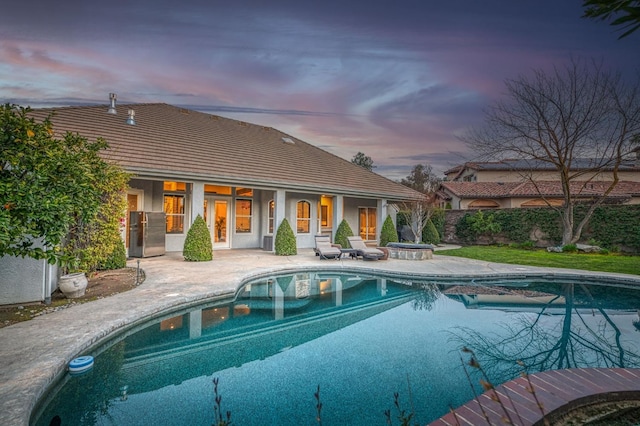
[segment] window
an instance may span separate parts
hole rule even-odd
[[[311,216],[310,207],[310,203],[306,201],[299,201],[297,204],[297,233],[310,233],[310,220]]]
[[[376,208],[366,207],[360,207],[359,210],[359,225],[360,235],[363,240],[374,240],[376,237]]]
[[[187,188],[187,184],[184,182],[164,181],[163,183],[164,197],[164,211],[166,215],[166,234],[180,234],[184,232],[185,206],[185,197]]]
[[[237,188],[236,189],[236,194],[237,196],[248,197],[253,197],[253,189],[251,188],[245,188],[239,187]]]
[[[275,204],[274,200],[270,200],[268,206],[268,232],[269,234],[273,234],[274,230],[274,222]]]
[[[204,184],[204,189],[205,193],[210,194],[227,195],[231,195],[231,187],[227,186],[221,186],[208,184]]]
[[[236,233],[251,233],[252,213],[252,200],[244,199],[237,199],[235,202],[235,227]]]
[[[180,182],[167,181],[163,182],[163,188],[165,192],[186,192],[186,183],[184,182]]]
[[[166,234],[178,234],[183,233],[184,228],[185,204],[185,195],[164,194],[164,211],[166,215]]]
[[[328,206],[326,205],[321,205],[321,226],[326,227],[330,226],[329,225],[328,212]]]

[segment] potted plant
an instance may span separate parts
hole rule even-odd
[[[217,234],[218,241],[222,241],[222,234],[225,229],[226,225],[226,218],[223,216],[217,218],[215,222],[215,226]]]

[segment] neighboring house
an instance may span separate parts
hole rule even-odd
[[[563,201],[563,193],[558,172],[545,163],[522,160],[504,160],[497,162],[470,162],[447,170],[438,194],[441,204],[449,204],[453,209],[537,207],[550,205],[561,205]],[[619,182],[608,197],[607,202],[622,204],[640,204],[640,157],[623,162],[618,171]],[[591,172],[591,161],[587,159],[574,161],[573,173],[583,173],[583,177],[572,182],[572,193],[578,198],[586,199],[602,195],[612,180],[612,170],[605,170],[598,174]]]
[[[396,215],[392,203],[420,198],[422,194],[273,128],[230,119],[165,104],[116,105],[113,99],[111,105],[35,109],[29,114],[39,121],[53,114],[51,118],[56,136],[61,137],[67,132],[73,132],[92,140],[103,136],[110,146],[103,156],[134,174],[127,194],[128,210],[124,217],[123,238],[128,249],[134,244],[129,237],[129,211],[162,212],[167,216],[164,226],[164,249],[168,252],[181,252],[188,229],[198,214],[204,218],[210,230],[214,249],[262,248],[273,251],[273,239],[279,225],[285,217],[295,232],[298,248],[313,247],[315,234],[334,234],[340,222],[345,218],[356,234],[369,241],[377,240],[386,214]],[[13,295],[10,302],[0,296],[0,304],[34,301],[48,297],[45,282],[53,272],[39,271],[42,283],[27,295]],[[0,278],[0,290],[11,287]],[[16,259],[9,259],[13,270]],[[34,260],[32,265],[43,265]]]

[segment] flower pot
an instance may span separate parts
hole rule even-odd
[[[84,295],[88,282],[88,281],[84,273],[75,273],[61,276],[58,282],[58,287],[65,296],[66,297],[71,299],[80,297]]]

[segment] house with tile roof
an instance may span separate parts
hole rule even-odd
[[[559,173],[547,163],[531,160],[503,160],[494,162],[469,162],[445,171],[445,178],[438,193],[441,204],[449,203],[453,209],[538,207],[550,205],[563,205],[563,193]],[[571,182],[571,191],[579,199],[589,199],[601,196],[608,188],[613,178],[612,170],[607,168],[597,171],[596,161],[592,159],[575,159],[572,172],[582,174],[581,178]],[[639,157],[626,159],[620,166],[618,172],[619,182],[607,198],[607,203],[624,204],[640,204],[640,151],[636,151]]]
[[[316,234],[335,234],[338,224],[345,218],[354,231],[365,240],[373,242],[379,238],[380,229],[387,215],[395,216],[394,203],[420,198],[420,193],[276,129],[160,103],[117,105],[113,95],[111,105],[85,106],[35,109],[29,114],[39,122],[50,116],[56,136],[60,137],[67,132],[77,133],[91,140],[103,137],[110,147],[102,153],[103,157],[118,164],[133,175],[127,195],[128,210],[124,217],[123,237],[130,255],[140,239],[140,232],[133,234],[130,212],[156,212],[163,218],[160,227],[162,250],[149,253],[181,252],[188,229],[198,215],[204,218],[211,233],[214,250],[258,248],[273,250],[273,239],[280,223],[286,218],[294,231],[298,248],[314,247]],[[0,304],[43,300],[42,285],[38,294],[14,295],[9,303],[0,296]],[[47,275],[35,267],[34,277]]]

